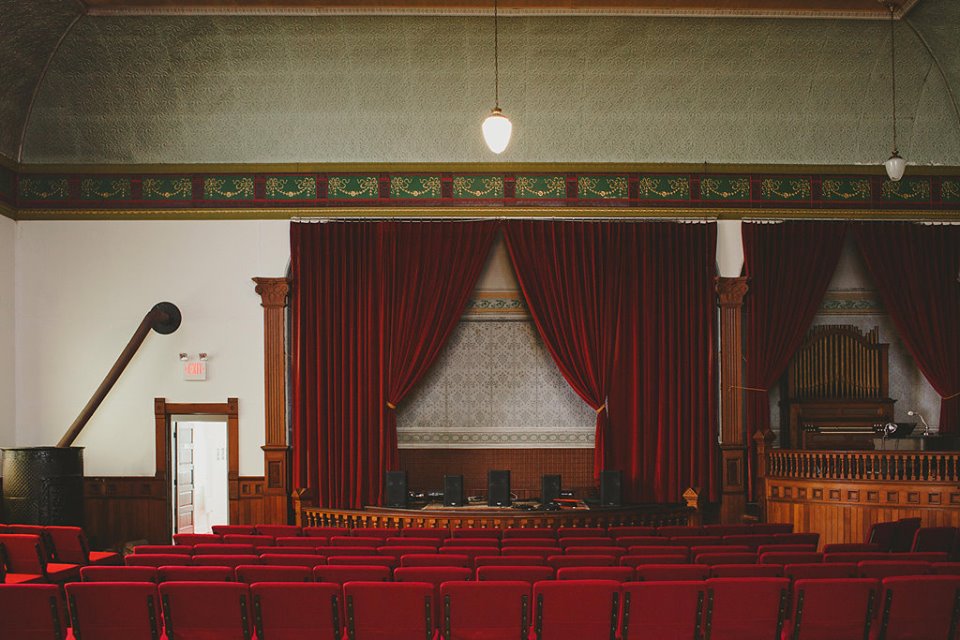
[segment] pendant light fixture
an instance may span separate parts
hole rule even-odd
[[[892,99],[893,151],[891,157],[884,162],[885,169],[891,181],[899,181],[905,173],[906,161],[898,154],[897,135],[896,98],[895,48],[895,7],[893,3],[887,4],[890,15],[890,38]]]
[[[490,150],[497,154],[503,152],[509,144],[512,132],[512,123],[502,112],[499,106],[499,62],[498,39],[498,0],[494,0],[494,34],[495,106],[488,117],[483,121],[482,130],[485,141]]]

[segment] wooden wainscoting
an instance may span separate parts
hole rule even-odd
[[[796,531],[820,532],[822,543],[864,542],[871,524],[911,517],[920,517],[922,526],[960,526],[960,453],[895,452],[819,451],[772,450],[767,455],[764,482],[765,511],[768,522],[792,522]]]
[[[269,523],[265,518],[265,507],[263,499],[265,486],[265,480],[263,476],[255,477],[241,476],[239,480],[239,519],[237,524],[264,524]]]

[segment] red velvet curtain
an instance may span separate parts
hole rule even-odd
[[[430,366],[458,320],[488,254],[496,228],[496,222],[435,222],[414,224],[394,221],[313,224],[291,223],[292,286],[291,305],[292,316],[294,480],[297,486],[313,489],[320,506],[355,508],[382,502],[384,472],[397,467],[395,416],[392,410]]]
[[[538,331],[562,374],[577,394],[596,411],[595,475],[604,468],[608,421],[606,406],[616,345],[621,293],[622,252],[620,246],[623,224],[606,222],[511,221],[507,223],[505,236],[508,250],[524,296]]]
[[[747,429],[747,443],[752,455],[748,456],[750,487],[748,494],[752,495],[753,470],[755,466],[753,436],[755,432],[770,430],[770,403],[768,393],[786,369],[790,359],[799,347],[821,304],[828,285],[835,271],[846,232],[846,223],[815,221],[789,221],[775,224],[743,222],[742,230],[746,275],[750,278],[748,291],[744,302],[746,325],[744,339],[746,394],[745,410]]]
[[[942,398],[939,422],[939,433],[952,434],[960,433],[960,284],[957,279],[960,268],[960,226],[925,225],[906,222],[886,223],[859,223],[855,230],[863,256],[875,280],[882,299],[902,339],[914,357],[921,371]]]
[[[697,487],[712,500],[719,498],[716,477],[717,401],[715,347],[716,319],[714,280],[716,273],[716,225],[642,222],[620,225],[622,294],[619,337],[608,401],[610,421],[606,467],[625,471],[624,499],[637,502],[677,502],[688,487]]]

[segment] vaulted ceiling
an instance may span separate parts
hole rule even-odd
[[[342,127],[373,122],[396,134],[396,145],[409,143],[383,120],[418,111],[417,100],[450,100],[450,113],[463,107],[445,87],[485,95],[487,64],[486,21],[472,22],[463,16],[489,13],[488,1],[321,0],[218,2],[211,0],[0,0],[0,157],[34,162],[131,161],[162,161],[182,157],[199,161],[248,161],[252,158],[324,159],[321,142]],[[718,124],[783,146],[769,157],[811,162],[773,133],[780,130],[788,141],[800,126],[811,134],[811,147],[836,139],[839,156],[861,163],[877,153],[857,146],[865,130],[883,138],[888,94],[884,6],[872,0],[502,0],[501,8],[515,24],[505,24],[507,50],[520,57],[504,65],[531,75],[515,88],[532,124],[580,128],[598,108],[625,127],[619,131],[602,129],[590,144],[609,144],[617,158],[630,153],[623,137],[630,131],[642,152],[660,158],[661,149],[643,145],[643,127],[668,126],[692,136],[714,116]],[[955,0],[920,0],[902,4],[898,32],[898,74],[903,74],[906,129],[930,154],[920,162],[956,162],[960,116],[955,88],[960,88],[960,6]],[[238,146],[229,129],[204,139],[204,154],[191,150],[198,121],[214,132],[221,117],[260,135]],[[264,128],[286,124],[297,130],[283,146],[263,135]],[[735,147],[721,135],[721,151],[733,157],[757,157],[759,145]],[[424,74],[424,88],[406,89],[414,79],[392,84],[390,75],[411,72]],[[546,159],[565,159],[581,141],[571,139],[568,147],[558,144]],[[452,32],[419,24],[445,13]],[[309,129],[318,125],[290,121],[305,115],[330,123],[326,132]],[[446,144],[439,135],[421,150],[431,158]],[[381,100],[371,114],[356,111],[369,95]],[[382,134],[374,126],[360,144],[374,144]],[[437,123],[453,128],[438,102]],[[352,67],[368,87],[342,75]],[[737,110],[753,109],[756,122],[737,116]],[[311,22],[300,14],[321,14],[327,22]],[[649,17],[657,15],[691,16],[678,21]],[[606,89],[621,82],[624,91],[607,95]],[[24,138],[32,141],[34,153],[24,153]],[[480,82],[460,77],[472,69]],[[586,99],[599,102],[586,108],[575,101]],[[461,149],[453,149],[453,159],[464,159]],[[341,150],[357,145],[345,138]],[[389,58],[392,69],[376,64]]]

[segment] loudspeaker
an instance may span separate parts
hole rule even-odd
[[[622,471],[607,471],[605,470],[601,472],[600,501],[602,506],[622,506],[622,496],[621,492],[622,478]]]
[[[463,475],[456,476],[444,476],[443,485],[443,505],[449,507],[456,507],[463,506],[465,502],[463,492]]]
[[[386,507],[405,508],[408,506],[407,501],[407,471],[387,471],[385,479]]]
[[[560,497],[561,487],[561,475],[543,475],[541,485],[541,504],[548,504]]]
[[[488,506],[511,506],[510,489],[510,470],[488,470]]]

